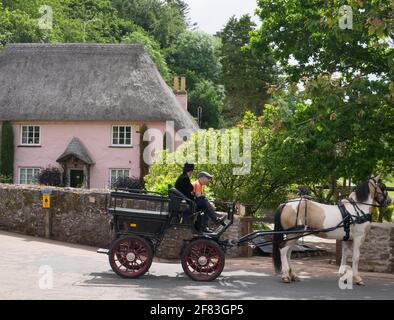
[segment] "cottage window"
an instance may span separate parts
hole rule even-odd
[[[113,126],[112,129],[112,145],[115,146],[131,146],[132,144],[132,127],[130,126]]]
[[[117,180],[118,178],[123,177],[130,177],[130,170],[128,169],[111,169],[110,172],[110,185],[113,186],[113,185]]]
[[[21,144],[24,145],[40,145],[40,126],[26,125],[27,126],[22,126],[21,133]]]
[[[19,183],[22,184],[33,184],[37,183],[39,174],[41,169],[39,168],[20,168],[19,171]]]

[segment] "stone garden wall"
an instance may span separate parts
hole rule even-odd
[[[384,223],[372,223],[370,232],[361,248],[360,265],[359,264],[360,270],[378,272],[394,273],[394,224],[386,222]]]
[[[85,245],[108,248],[113,236],[109,224],[110,218],[106,210],[109,199],[109,192],[105,190],[88,190],[64,188],[49,188],[52,192],[50,209],[43,209],[42,204],[41,192],[43,188],[38,186],[27,186],[0,184],[0,230],[16,232],[39,237],[45,237],[60,241]],[[169,259],[178,258],[183,244],[183,240],[193,236],[189,229],[178,227],[168,230],[157,254],[158,258]],[[234,224],[223,236],[224,238],[235,239],[239,237],[239,220],[236,216]],[[238,256],[238,248],[229,251],[229,256]],[[144,209],[142,202],[138,201],[131,206]],[[125,203],[126,208],[131,203]],[[155,210],[153,207],[145,209]]]
[[[60,241],[107,248],[113,238],[109,225],[110,218],[106,210],[109,199],[109,192],[104,190],[87,190],[64,188],[52,188],[51,209],[42,209],[41,187],[35,186],[24,186],[0,184],[0,230],[12,231],[39,237],[45,237]],[[394,272],[394,223],[373,223],[369,234],[361,250],[360,269],[365,271],[386,272]],[[178,258],[183,244],[183,239],[193,238],[189,228],[177,227],[167,230],[156,256],[163,259],[171,259]],[[243,229],[239,217],[235,216],[234,223],[222,237],[226,239],[236,239],[242,236]],[[241,255],[240,248],[233,248],[228,252],[226,256],[236,257]],[[132,203],[133,207],[144,209],[143,203]]]
[[[45,237],[61,241],[86,245],[97,246],[107,246],[111,239],[111,235],[108,221],[109,217],[106,212],[108,193],[98,191],[55,188],[48,188],[52,190],[51,201],[51,209],[46,209],[42,208],[41,192],[42,188],[35,186],[24,186],[0,184],[0,229],[8,231],[12,231],[34,236]]]

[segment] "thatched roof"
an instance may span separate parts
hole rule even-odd
[[[197,124],[188,112],[180,105],[172,92],[162,78],[154,64],[142,45],[85,44],[10,44],[0,54],[0,120],[94,120],[175,121],[176,129],[185,128],[197,129]]]
[[[80,160],[90,165],[94,164],[94,162],[89,154],[88,150],[86,148],[83,144],[78,138],[74,137],[73,138],[63,153],[56,161],[59,162],[63,162],[68,160],[72,157],[78,158]]]

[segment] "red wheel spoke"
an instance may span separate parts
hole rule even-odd
[[[151,264],[153,257],[153,253],[149,244],[144,239],[132,236],[131,236],[117,242],[111,250],[110,255],[110,263],[113,270],[119,275],[123,277],[135,278],[145,273],[149,268]]]
[[[221,272],[223,268],[224,264],[224,257],[223,253],[217,243],[216,243],[211,240],[195,240],[195,242],[191,242],[187,248],[184,255],[182,259],[182,265],[186,273],[194,280],[209,281],[215,279]]]

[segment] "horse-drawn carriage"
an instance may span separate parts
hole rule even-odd
[[[172,227],[180,226],[190,228],[194,237],[184,240],[184,245],[181,255],[181,261],[184,272],[193,280],[202,281],[211,281],[218,277],[224,268],[225,260],[225,252],[230,242],[220,240],[221,235],[226,231],[233,222],[235,205],[231,205],[224,220],[224,225],[220,225],[217,229],[210,233],[202,232],[200,216],[204,213],[197,210],[195,202],[186,197],[176,189],[170,188],[167,196],[140,190],[120,190],[111,193],[108,211],[112,218],[111,222],[115,238],[109,250],[101,249],[97,252],[108,254],[111,267],[114,272],[123,278],[136,278],[141,276],[149,270],[154,256],[163,239],[166,230]]]
[[[184,272],[193,280],[202,281],[212,281],[220,275],[224,267],[226,250],[231,247],[247,244],[254,246],[265,246],[273,243],[273,260],[276,271],[282,274],[282,280],[286,282],[297,281],[298,278],[291,266],[290,260],[292,248],[300,237],[313,234],[319,236],[343,241],[342,263],[338,273],[343,274],[347,271],[346,259],[352,245],[353,249],[353,276],[358,284],[364,284],[358,273],[358,262],[361,246],[369,229],[371,206],[384,207],[391,203],[386,187],[378,177],[372,177],[356,189],[348,198],[341,201],[336,205],[327,205],[316,202],[307,197],[300,197],[280,205],[275,216],[275,229],[253,232],[239,239],[227,240],[220,238],[233,222],[235,207],[235,203],[229,207],[224,223],[211,233],[201,231],[200,217],[203,213],[196,209],[196,204],[174,188],[169,188],[168,197],[144,191],[127,190],[112,192],[108,211],[113,217],[112,221],[115,238],[109,250],[101,249],[97,252],[108,254],[111,267],[119,276],[127,278],[136,278],[144,274],[149,270],[155,253],[162,241],[166,230],[171,227],[179,225],[185,226],[193,232],[193,236],[185,240],[181,255],[181,261]],[[374,200],[379,205],[374,205]]]

